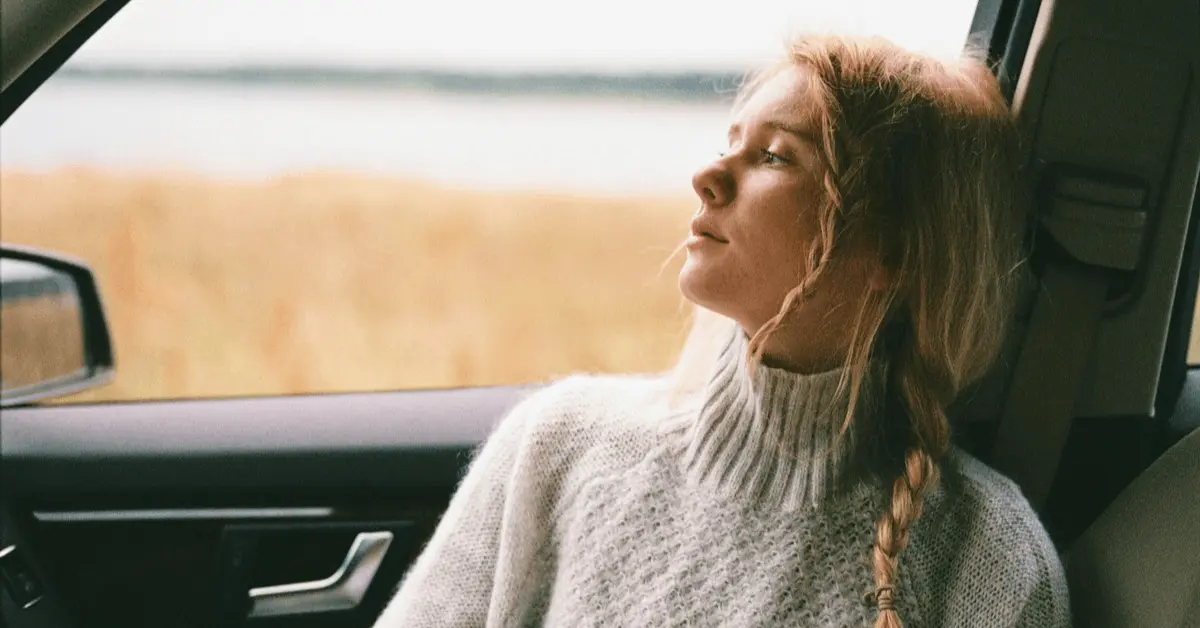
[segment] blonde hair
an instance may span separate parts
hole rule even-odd
[[[751,337],[748,357],[757,365],[767,338],[823,284],[824,274],[850,241],[864,243],[888,273],[887,287],[871,291],[857,314],[845,357],[842,390],[850,397],[843,432],[851,425],[869,363],[880,354],[887,362],[886,405],[903,411],[858,417],[859,421],[878,421],[868,428],[904,436],[895,446],[890,505],[878,518],[872,555],[875,589],[871,596],[879,611],[875,628],[898,628],[903,625],[895,608],[898,558],[908,544],[910,527],[920,517],[924,495],[939,481],[938,463],[950,446],[950,430],[946,409],[963,388],[981,377],[1000,351],[1012,310],[1021,255],[1019,220],[1025,195],[1018,168],[1016,127],[993,73],[970,53],[953,60],[941,60],[907,51],[881,39],[810,35],[793,41],[784,60],[749,80],[740,92],[742,102],[764,83],[788,68],[804,68],[818,106],[815,123],[823,166],[823,203],[816,209],[819,231],[808,252],[805,278],[786,297],[781,311]],[[698,307],[692,330],[672,374],[676,393],[696,392],[702,385],[699,372],[711,359],[715,327],[731,322]]]

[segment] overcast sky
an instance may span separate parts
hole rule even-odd
[[[961,49],[974,11],[974,0],[423,0],[134,0],[80,51],[72,63],[158,65],[222,65],[243,63],[445,67],[479,69],[580,69],[605,71],[707,69],[742,70],[777,52],[785,35],[798,30],[831,30],[884,35],[905,46],[949,54]]]

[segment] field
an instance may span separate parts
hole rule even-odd
[[[259,183],[221,181],[180,174],[119,174],[68,168],[50,173],[0,173],[0,240],[62,251],[86,260],[97,275],[110,319],[118,366],[113,384],[74,398],[86,401],[291,394],[430,388],[536,382],[574,372],[655,371],[670,365],[685,335],[686,315],[674,282],[681,259],[668,259],[685,230],[694,202],[686,198],[594,198],[542,193],[460,191],[418,182],[313,172]],[[1200,361],[1200,334],[1191,338],[1189,362]]]
[[[418,182],[333,173],[305,173],[262,182],[230,182],[174,173],[119,174],[79,168],[45,173],[6,171],[0,175],[0,239],[61,251],[86,260],[97,275],[115,344],[117,376],[111,386],[76,397],[87,401],[367,391],[535,382],[577,371],[652,371],[669,367],[685,335],[686,314],[674,283],[681,259],[667,260],[684,234],[694,201],[686,198],[595,198],[543,193],[458,191]]]

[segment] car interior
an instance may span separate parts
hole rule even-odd
[[[1065,561],[1076,625],[1092,628],[1200,628],[1200,371],[1186,364],[1200,274],[1198,183],[1200,171],[1200,3],[1193,0],[980,0],[971,31],[987,52],[1028,141],[1023,154],[1038,191],[1028,233],[1031,254],[1026,285],[1006,352],[983,382],[965,393],[953,409],[956,443],[1015,480],[1036,508]],[[49,392],[4,399],[0,429],[0,623],[14,628],[116,626],[253,626],[286,628],[371,625],[434,529],[474,449],[528,387],[504,386],[425,391],[63,405],[41,404]],[[128,0],[1,0],[0,124],[6,119],[125,4]],[[101,305],[103,294],[81,262],[6,245],[4,260],[40,261],[70,277],[80,298],[86,374],[55,392],[101,383],[114,367]]]

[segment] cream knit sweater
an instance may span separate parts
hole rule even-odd
[[[574,377],[539,391],[513,409],[479,451],[433,537],[376,624],[381,628],[519,627],[871,626],[876,613],[863,599],[874,586],[870,561],[875,521],[887,505],[885,484],[863,470],[861,435],[836,439],[845,407],[835,400],[839,371],[804,376],[761,366],[752,377],[745,366],[745,335],[737,331],[726,347],[703,398],[690,409],[667,410],[662,379],[619,377]],[[907,628],[944,626],[1056,628],[1070,623],[1065,579],[1059,559],[1041,524],[1014,483],[957,449],[942,461],[942,482],[931,492],[900,561],[897,608]]]

